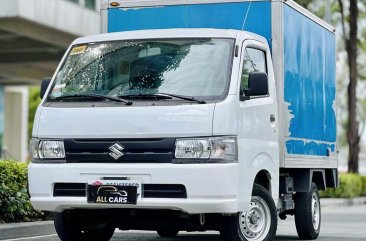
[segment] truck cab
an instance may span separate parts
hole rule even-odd
[[[37,113],[39,123],[32,144],[41,147],[40,156],[35,155],[30,168],[31,186],[38,190],[32,197],[33,205],[39,209],[62,212],[76,207],[89,209],[98,208],[115,208],[114,203],[95,203],[86,199],[85,190],[91,191],[96,180],[105,185],[115,182],[122,185],[133,181],[137,183],[137,199],[128,204],[119,204],[132,209],[164,209],[196,215],[215,213],[234,214],[249,205],[255,175],[262,171],[271,176],[274,183],[279,175],[278,163],[277,126],[274,120],[277,116],[275,84],[270,52],[266,41],[261,37],[240,31],[200,29],[188,30],[175,29],[138,31],[82,38],[75,41],[69,51]],[[253,141],[264,144],[257,147],[265,154],[254,162],[244,161],[255,157],[246,155]],[[278,199],[278,189],[267,180],[269,191],[274,198]],[[248,129],[248,118],[258,118],[255,125]],[[59,157],[54,160],[48,160],[47,151]],[[238,156],[244,156],[243,161],[239,163]],[[32,176],[42,176],[38,181]],[[88,193],[89,198],[98,193]],[[253,80],[260,82],[253,86]],[[80,188],[80,183],[85,183],[84,187]],[[110,97],[104,99],[100,95]]]

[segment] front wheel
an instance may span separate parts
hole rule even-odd
[[[321,223],[321,213],[320,202],[319,191],[315,183],[312,183],[310,192],[301,193],[297,193],[295,197],[295,222],[297,231],[300,238],[304,240],[314,240],[319,236]]]
[[[228,241],[269,241],[274,240],[277,228],[277,223],[276,206],[269,192],[263,187],[257,184],[254,184],[250,205],[248,211],[235,216],[225,217],[224,224],[221,233],[223,240]]]
[[[109,241],[113,235],[115,230],[114,226],[107,224],[102,224],[96,225],[92,228],[88,227],[88,228],[83,225],[82,222],[76,220],[75,215],[71,215],[73,213],[63,212],[61,213],[55,213],[54,218],[54,223],[56,231],[59,237],[63,241]]]

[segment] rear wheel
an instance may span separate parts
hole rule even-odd
[[[274,240],[277,228],[277,221],[276,208],[273,200],[269,192],[263,187],[257,184],[255,184],[253,188],[252,196],[250,205],[248,211],[245,213],[241,213],[238,215],[225,218],[224,226],[221,232],[222,238],[226,241],[269,241]]]
[[[160,237],[167,238],[172,238],[177,236],[179,232],[179,230],[157,230],[157,232]]]
[[[319,236],[321,224],[321,211],[320,202],[319,191],[315,183],[312,183],[311,190],[310,192],[301,193],[297,193],[295,199],[295,222],[297,231],[300,238],[306,240],[311,240],[315,239]]]
[[[72,213],[64,212],[62,213],[55,213],[54,218],[54,223],[56,231],[59,237],[63,241],[109,241],[113,235],[114,231],[115,231],[115,227],[107,223],[95,225],[87,227],[80,222],[75,220]]]

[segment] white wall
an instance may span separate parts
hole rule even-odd
[[[3,150],[4,158],[18,160],[23,162],[27,160],[28,150],[28,86],[19,86],[13,87],[5,87],[4,96],[4,101],[5,105],[4,112],[4,129],[3,146]]]
[[[94,11],[85,8],[72,2],[63,0],[0,0],[0,18],[5,17],[19,17],[46,26],[71,34],[80,36],[96,34],[100,33],[100,16],[99,11]],[[96,6],[99,6],[98,2]]]

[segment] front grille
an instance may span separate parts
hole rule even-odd
[[[187,198],[187,196],[186,189],[184,185],[166,184],[144,184],[143,187],[143,198]]]
[[[187,194],[186,189],[184,185],[176,184],[142,184],[142,197],[145,198],[187,198]],[[86,191],[87,183],[56,183],[54,186],[53,196],[56,197],[64,196],[65,197],[86,197]]]
[[[83,183],[56,183],[54,187],[54,189],[53,196],[57,197],[58,196],[77,197],[85,197],[86,195],[86,188],[87,184]]]
[[[71,163],[170,163],[173,158],[173,152],[175,144],[175,138],[163,138],[159,139],[86,139],[64,139],[66,155],[66,162]],[[123,147],[122,156],[116,160],[108,154],[112,152],[108,149],[116,143]]]

